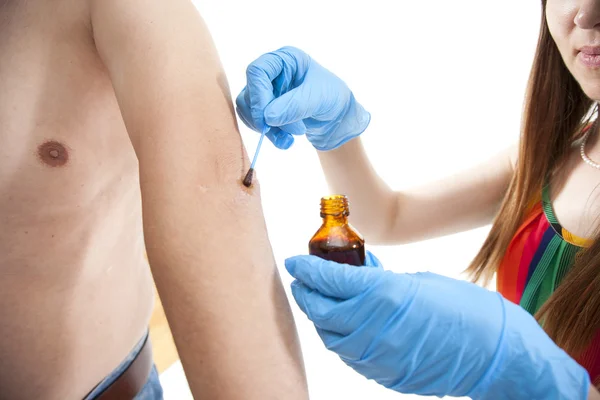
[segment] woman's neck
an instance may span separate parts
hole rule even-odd
[[[591,133],[587,141],[585,148],[585,152],[588,157],[593,161],[600,164],[600,131],[599,133],[600,125],[600,120],[595,129],[595,132]]]

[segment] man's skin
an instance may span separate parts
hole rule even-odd
[[[238,133],[226,79],[206,27],[189,0],[0,0],[0,259],[0,399],[79,400],[116,367],[145,333],[152,308],[152,277],[144,256],[145,249],[191,388],[197,399],[306,399],[308,395],[296,331],[272,255],[263,218],[258,187],[247,190],[239,184],[249,164]]]

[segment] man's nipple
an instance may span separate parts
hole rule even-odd
[[[68,162],[69,156],[68,152],[65,146],[57,141],[51,140],[45,142],[38,147],[38,157],[42,163],[52,167],[59,167],[63,166]]]

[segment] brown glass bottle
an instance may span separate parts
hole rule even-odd
[[[365,256],[364,239],[348,222],[349,209],[347,196],[341,195],[335,195],[321,198],[321,212],[320,214],[323,219],[323,224],[309,242],[309,254],[317,256],[330,261],[358,266],[363,266],[365,263]]]

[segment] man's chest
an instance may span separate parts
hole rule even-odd
[[[0,77],[0,193],[0,205],[6,209],[21,208],[30,209],[54,204],[76,205],[97,195],[99,189],[108,185],[124,171],[135,171],[137,163],[123,123],[111,84],[85,27],[74,19],[57,10],[56,19],[50,14],[43,20],[41,8],[20,9],[10,6],[0,9]]]

